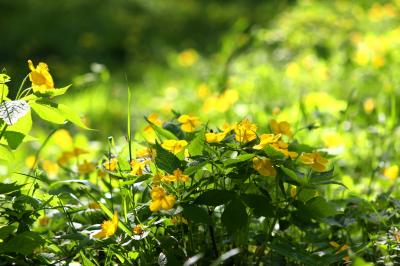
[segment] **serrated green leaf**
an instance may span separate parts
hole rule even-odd
[[[5,252],[14,252],[25,255],[29,255],[33,253],[35,249],[40,247],[41,246],[45,243],[44,239],[41,237],[39,233],[28,231],[19,234],[9,240],[9,241],[5,243],[3,250]],[[1,254],[1,249],[0,252]]]
[[[3,160],[9,162],[13,160],[14,160],[14,156],[11,151],[9,147],[5,145],[1,144],[0,145],[0,160]]]
[[[253,154],[242,154],[236,157],[237,158],[228,159],[223,162],[224,166],[228,166],[239,163],[250,160],[251,159],[256,155]]]
[[[63,124],[66,120],[64,115],[62,114],[58,108],[58,105],[54,103],[42,101],[38,101],[36,102],[31,102],[30,105],[31,107],[40,118],[49,122],[57,124]]]
[[[0,183],[0,194],[5,194],[16,191],[23,187],[25,185],[18,185],[15,183]]]
[[[203,150],[205,145],[205,133],[204,129],[197,133],[195,138],[191,141],[188,147],[189,153],[192,156],[197,156],[202,155]]]
[[[0,84],[3,84],[8,82],[11,81],[11,78],[7,75],[3,73],[1,73],[0,76]]]
[[[58,107],[58,109],[63,116],[69,121],[78,126],[84,129],[90,130],[90,128],[85,125],[82,121],[78,114],[73,110],[69,107],[63,104],[59,104]]]
[[[287,180],[284,180],[291,184],[298,185],[307,185],[307,181],[303,178],[299,176],[292,170],[283,166],[284,165],[279,165],[279,168],[283,171],[287,178]]]
[[[181,168],[181,163],[179,159],[172,153],[162,148],[160,144],[156,143],[155,148],[156,146],[156,154],[155,163],[157,167],[171,174],[172,174],[175,169]]]
[[[240,196],[247,206],[253,209],[254,215],[259,216],[269,217],[273,217],[274,213],[274,209],[270,201],[266,196],[255,194],[244,194]]]

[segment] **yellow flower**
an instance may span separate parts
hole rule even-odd
[[[49,224],[50,218],[47,216],[43,216],[39,218],[38,222],[40,226],[45,226]]]
[[[72,145],[73,147],[73,140],[70,134],[67,130],[63,129],[59,129],[61,130],[57,130],[53,135],[54,142],[60,147],[65,150],[69,149]]]
[[[234,129],[235,133],[235,139],[240,142],[242,143],[246,143],[256,139],[257,135],[256,134],[257,127],[256,125],[251,123],[248,119],[245,119],[238,124],[236,126]]]
[[[168,195],[163,188],[156,186],[152,188],[151,195],[152,201],[149,207],[152,212],[155,212],[161,209],[168,210],[172,208],[173,208],[176,198],[172,195]]]
[[[181,181],[185,182],[189,181],[189,177],[188,175],[184,175],[182,171],[180,169],[176,169],[175,171],[174,169],[173,175],[167,175],[162,177],[162,180],[165,181],[171,182],[176,181]]]
[[[181,124],[181,129],[185,132],[193,132],[195,129],[200,123],[199,118],[195,116],[186,115],[182,115],[178,118],[178,122],[182,123]]]
[[[48,160],[44,160],[42,164],[43,170],[50,176],[54,176],[59,172],[59,168],[58,164]]]
[[[196,63],[198,60],[199,56],[195,49],[186,49],[179,54],[178,59],[179,64],[184,67],[189,67]]]
[[[106,160],[103,164],[103,166],[106,170],[111,171],[115,171],[117,169],[118,165],[118,159],[116,158],[111,158],[110,160]]]
[[[155,143],[156,137],[155,131],[154,130],[151,125],[147,125],[144,129],[144,131],[143,131],[145,139],[150,143]],[[149,115],[147,118],[150,122],[159,127],[161,127],[163,123],[158,117],[158,115],[153,113],[154,114]]]
[[[329,242],[329,244],[334,248],[338,249],[336,253],[334,254],[338,254],[344,251],[349,249],[349,245],[348,244],[344,244],[341,248],[340,245],[337,242],[333,241]],[[343,261],[344,259],[347,263],[350,259],[351,258],[347,255],[346,255],[343,257]],[[337,248],[339,248],[340,246],[340,249]]]
[[[283,153],[286,158],[289,157],[292,159],[298,158],[296,157],[298,156],[297,152],[289,151],[288,148],[288,144],[282,140],[280,140],[276,142],[269,145],[272,147],[276,150],[282,153]]]
[[[314,152],[310,153],[303,153],[300,158],[301,161],[305,164],[311,166],[314,171],[319,172],[324,172],[326,169],[326,163],[327,165],[329,161],[325,158],[321,156],[319,152]]]
[[[118,226],[118,215],[116,211],[113,216],[112,220],[108,220],[103,222],[101,226],[102,228],[102,230],[98,233],[93,236],[96,238],[104,238],[109,237],[114,235],[117,230]]]
[[[96,167],[95,164],[94,164],[90,162],[87,162],[85,159],[84,163],[78,165],[78,173],[81,174],[85,174],[90,173],[94,171]]]
[[[49,72],[49,70],[47,64],[41,62],[37,65],[36,69],[34,66],[31,60],[28,60],[29,70],[30,68],[31,72],[29,75],[29,78],[32,83],[32,88],[34,93],[38,92],[40,93],[44,93],[49,90],[54,89],[54,83],[52,77]]]
[[[141,175],[143,174],[143,170],[145,170],[147,164],[148,165],[150,162],[150,160],[146,160],[142,161],[141,162],[136,160],[132,160],[130,163],[130,164],[132,167],[131,174],[134,175]]]
[[[282,134],[273,135],[275,134],[262,134],[260,137],[260,143],[252,147],[255,149],[260,150],[266,148],[264,147],[270,144],[275,143],[280,139],[281,135]]]
[[[176,154],[183,150],[185,146],[189,145],[188,144],[187,141],[183,140],[165,140],[161,145],[164,149],[170,151],[175,154]]]
[[[297,194],[297,187],[293,185],[291,185],[290,194],[292,198],[295,198]]]
[[[88,204],[88,207],[91,209],[101,209],[100,205],[96,202],[92,202]]]
[[[183,224],[188,224],[188,223],[187,219],[182,216],[183,215],[177,214],[179,215],[174,215],[171,220],[171,221],[174,225]]]
[[[253,168],[259,173],[264,176],[275,177],[276,175],[276,171],[270,159],[262,157],[254,157],[253,160]]]
[[[376,104],[374,99],[373,98],[370,98],[366,99],[363,103],[363,108],[366,114],[371,114],[375,109]]]
[[[143,230],[142,226],[143,225],[140,224],[136,225],[133,229],[134,234],[138,235],[141,234],[142,234]]]
[[[270,121],[270,125],[272,130],[275,134],[280,134],[288,136],[290,139],[293,135],[292,131],[291,133],[290,124],[286,121],[277,122],[274,118]]]
[[[206,142],[209,143],[218,143],[222,141],[226,136],[227,133],[225,132],[218,133],[210,132],[205,134]]]
[[[29,168],[32,168],[34,165],[35,164],[36,156],[32,155],[29,155],[25,160],[25,166]]]
[[[397,165],[393,165],[384,169],[383,175],[391,180],[395,180],[398,176],[399,170],[399,166]]]

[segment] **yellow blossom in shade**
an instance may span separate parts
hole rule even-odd
[[[384,169],[383,174],[384,176],[391,180],[395,180],[398,176],[399,172],[399,166],[397,165],[393,165]]]
[[[189,176],[184,174],[183,173],[180,169],[176,169],[175,171],[174,169],[173,175],[166,175],[162,177],[162,180],[165,181],[173,182],[174,181],[181,181],[185,182],[189,181]]]
[[[199,98],[205,98],[209,93],[209,88],[206,84],[202,83],[204,84],[200,84],[197,88],[197,94]]]
[[[106,170],[111,171],[115,171],[117,169],[118,165],[118,159],[116,158],[111,158],[110,160],[106,160],[103,164],[103,166]]]
[[[135,234],[137,235],[142,234],[143,230],[142,226],[143,225],[139,224],[137,225],[132,229],[134,233]]]
[[[297,187],[293,185],[292,185],[290,190],[290,194],[292,198],[295,198],[297,194]]]
[[[168,195],[163,188],[156,186],[152,188],[151,195],[152,201],[149,207],[152,212],[155,212],[161,209],[166,210],[173,208],[176,198],[172,195]]]
[[[286,158],[291,157],[289,158],[293,159],[297,158],[298,155],[297,152],[289,151],[288,148],[289,147],[287,143],[282,140],[280,140],[274,143],[271,143],[270,146],[274,148],[276,150],[282,153],[283,153]]]
[[[319,152],[314,152],[310,153],[303,153],[300,157],[301,162],[304,164],[311,166],[314,171],[318,172],[322,172],[326,171],[326,165],[327,165],[329,161],[325,158],[321,156]]]
[[[78,165],[78,173],[81,174],[87,174],[93,172],[96,168],[95,164],[94,164],[90,162],[87,162],[85,159],[84,163]]]
[[[273,135],[275,134],[264,134],[260,135],[260,143],[252,147],[255,149],[260,150],[266,148],[264,147],[270,144],[275,143],[280,139],[281,135],[282,134]]]
[[[366,114],[370,114],[375,110],[376,104],[374,99],[373,98],[370,98],[366,99],[363,103],[363,107],[364,111]]]
[[[69,149],[73,144],[73,140],[70,134],[67,130],[63,129],[60,129],[55,132],[52,137],[55,143],[60,147],[65,150]]]
[[[235,133],[235,139],[240,142],[242,143],[246,143],[256,139],[257,135],[256,134],[257,126],[249,121],[248,119],[243,119],[239,124],[238,123],[234,129]]]
[[[195,49],[187,49],[183,51],[178,55],[178,62],[181,66],[185,67],[189,67],[196,63],[198,60],[199,56]]]
[[[58,164],[48,160],[44,160],[42,164],[42,167],[45,172],[50,176],[54,176],[59,172],[59,168]]]
[[[165,174],[164,174],[160,172],[156,174],[152,177],[152,183],[154,186],[158,186],[160,184],[161,180],[163,180],[165,178]]]
[[[218,133],[210,132],[205,134],[206,142],[209,143],[218,143],[222,141],[226,136],[227,133],[225,132]]]
[[[146,166],[146,165],[150,164],[151,161],[149,160],[140,161],[136,160],[132,160],[130,163],[131,167],[132,167],[131,174],[134,175],[142,175],[144,170],[145,170]]]
[[[38,222],[40,226],[45,226],[49,224],[50,218],[47,216],[43,216],[39,218]]]
[[[339,146],[343,145],[343,137],[338,133],[334,132],[330,132],[325,134],[324,133],[323,139],[324,145],[329,148],[339,147]]]
[[[275,177],[276,175],[276,170],[273,165],[270,159],[262,157],[254,157],[253,160],[253,167],[257,172],[263,176]]]
[[[228,133],[233,130],[235,129],[236,125],[232,125],[227,123],[225,123],[221,126],[221,130],[223,130],[223,132]]]
[[[188,223],[187,219],[182,216],[183,215],[177,214],[179,215],[175,215],[171,218],[171,222],[175,225],[184,224],[188,224]]]
[[[101,226],[102,228],[102,230],[98,233],[93,236],[96,238],[104,238],[109,237],[114,235],[117,230],[118,226],[118,215],[116,211],[113,216],[112,220],[108,220],[103,222]]]
[[[349,245],[348,244],[344,244],[341,248],[340,246],[337,242],[333,241],[330,241],[329,244],[333,247],[337,249],[338,249],[335,254],[338,254],[344,251],[349,249]],[[346,254],[343,258],[346,262],[350,261],[350,257],[347,255]]]
[[[90,202],[88,205],[89,208],[92,209],[101,209],[100,205],[96,202]]]
[[[270,125],[272,130],[275,134],[280,134],[285,135],[291,138],[293,135],[292,130],[291,132],[290,124],[286,121],[277,122],[274,118],[270,121]]]
[[[176,154],[183,150],[185,146],[189,145],[188,144],[187,141],[183,140],[165,140],[161,145],[164,149],[170,151],[175,154]]]
[[[35,69],[34,65],[31,60],[28,60],[28,64],[29,68],[31,71],[29,75],[29,78],[32,83],[32,89],[34,93],[38,92],[40,93],[44,93],[48,91],[49,90],[54,89],[54,84],[51,74],[50,76],[48,65],[42,62],[40,62]]]
[[[200,123],[200,121],[198,117],[195,116],[185,115],[186,114],[182,115],[178,118],[178,122],[182,123],[181,124],[181,129],[185,132],[193,132],[195,129]]]

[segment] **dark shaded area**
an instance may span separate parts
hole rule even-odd
[[[2,40],[0,46],[0,65],[7,68],[7,72],[15,77],[25,75],[26,59],[46,61],[50,65],[58,81],[69,82],[74,75],[86,72],[91,61],[106,64],[113,72],[123,70],[133,79],[140,76],[150,64],[165,64],[167,52],[180,51],[187,48],[194,48],[204,55],[212,54],[220,48],[220,39],[238,19],[245,19],[251,25],[258,24],[264,26],[275,16],[296,1],[290,0],[273,0],[269,1],[257,0],[218,1],[210,0],[174,0],[170,1],[120,0],[107,1],[101,0],[72,0],[64,1],[42,0],[22,0],[16,1],[0,0],[0,8],[2,12],[0,19],[0,35]]]

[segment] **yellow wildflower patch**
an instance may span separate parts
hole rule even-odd
[[[181,124],[181,129],[185,132],[193,132],[195,129],[200,123],[200,121],[198,117],[184,114],[185,115],[181,115],[178,119],[178,123],[179,121]]]
[[[101,226],[102,228],[102,230],[98,233],[93,236],[93,237],[98,238],[104,238],[109,237],[114,235],[117,230],[118,226],[118,215],[116,211],[113,216],[112,220],[108,220],[103,222]]]
[[[187,146],[188,145],[187,141],[183,140],[165,140],[161,145],[164,149],[169,151],[175,154],[176,154],[183,150],[185,146]]]
[[[286,121],[277,122],[274,118],[270,121],[270,125],[272,130],[275,134],[280,134],[285,135],[291,138],[293,135],[292,130],[291,132],[290,124]]]
[[[252,147],[255,149],[259,150],[264,149],[267,145],[275,143],[280,139],[281,135],[282,134],[276,134],[278,135],[272,134],[264,134],[260,135],[260,143]]]
[[[275,177],[277,173],[276,174],[276,170],[273,165],[270,159],[262,157],[254,157],[253,160],[253,167],[257,172],[263,176]]]
[[[384,169],[383,174],[386,177],[391,180],[395,180],[398,176],[399,172],[399,166],[397,165],[393,165],[391,166],[390,166]]]
[[[327,165],[329,161],[325,158],[321,156],[319,152],[313,152],[311,153],[303,153],[300,157],[300,159],[304,165],[305,164],[311,166],[314,171],[318,172],[322,172],[326,171],[326,165]]]
[[[242,143],[246,143],[256,139],[257,135],[256,134],[257,126],[249,121],[248,119],[243,119],[239,124],[238,123],[234,129],[235,133],[235,139],[240,142]]]
[[[116,158],[111,158],[110,160],[106,160],[103,164],[103,166],[106,170],[111,171],[115,171],[117,169],[118,165],[118,159]]]
[[[156,186],[152,188],[151,195],[152,201],[149,207],[152,212],[155,212],[161,210],[159,209],[167,210],[172,209],[174,205],[176,200],[174,196],[172,195],[167,194],[163,188]]]

